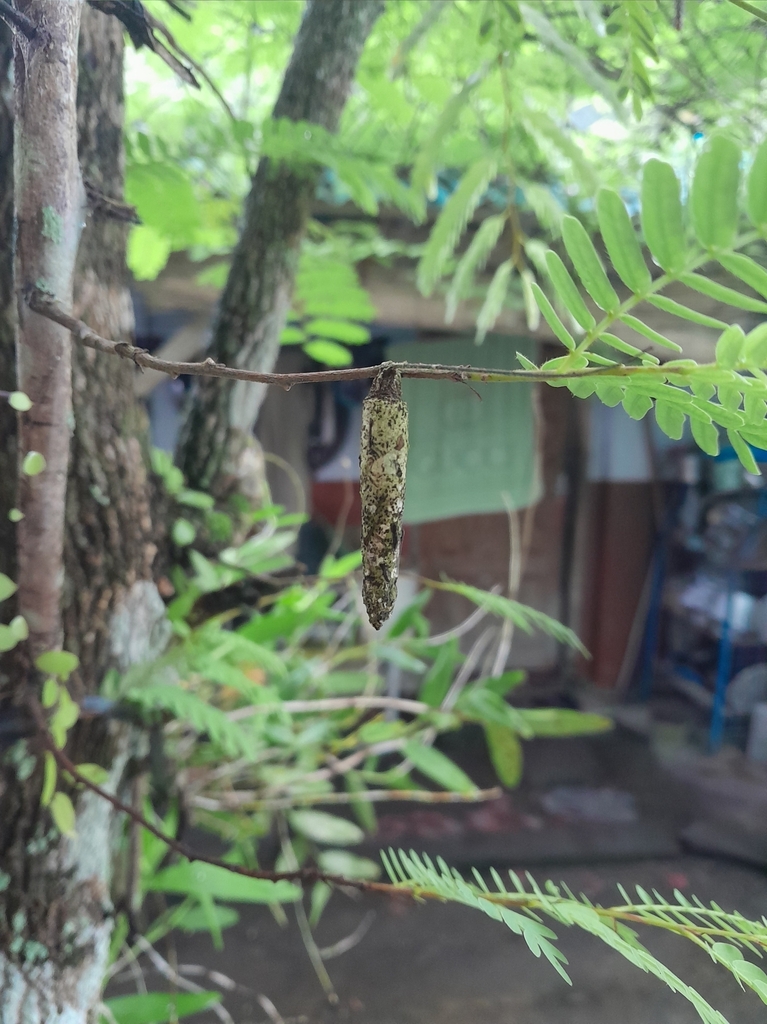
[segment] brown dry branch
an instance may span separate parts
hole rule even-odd
[[[176,362],[155,357],[140,347],[103,338],[81,321],[72,316],[56,299],[36,287],[26,294],[27,305],[35,312],[67,328],[79,342],[87,347],[133,361],[139,368],[156,370],[175,378],[184,375],[230,379],[281,387],[287,390],[298,384],[375,378],[382,365],[293,373],[269,373],[246,370],[216,362],[210,358],[197,362]],[[472,381],[481,383],[542,382],[563,379],[561,372],[541,370],[512,370],[475,367],[468,365],[449,365],[404,362],[386,364],[398,369],[403,378],[446,380],[462,383]],[[656,367],[617,365],[568,371],[567,379],[634,376],[649,370],[653,376],[658,372]],[[670,367],[664,373],[685,372]]]

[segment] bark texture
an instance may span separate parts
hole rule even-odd
[[[246,202],[244,225],[217,314],[208,355],[216,360],[258,371],[272,371],[279,351],[279,339],[289,310],[300,244],[306,227],[316,183],[315,173],[298,173],[264,158],[260,163]],[[335,132],[352,83],[363,45],[383,7],[383,0],[311,0],[296,38],[294,50],[272,116],[314,123]],[[247,493],[247,479],[253,445],[253,431],[264,394],[264,386],[202,378],[194,390],[179,444],[179,462],[191,486],[223,493],[235,487]]]
[[[11,391],[16,390],[15,353],[15,307],[13,291],[13,226],[14,220],[13,197],[13,38],[10,30],[0,18],[0,390]],[[7,513],[16,503],[17,448],[16,427],[16,415],[5,400],[0,399],[0,571],[15,579],[15,545],[16,527],[7,519]],[[0,609],[0,615],[7,618],[12,602],[4,602]]]
[[[148,450],[146,417],[133,396],[133,367],[129,362],[76,345],[73,350],[72,391],[74,418],[67,499],[63,617],[66,648],[80,657],[79,680],[86,690],[94,691],[118,653],[111,638],[112,622],[133,586],[150,578],[155,552],[145,456]],[[116,19],[85,6],[80,35],[78,100],[79,158],[84,179],[108,197],[122,200],[124,179],[123,121],[123,29]],[[74,313],[104,337],[130,341],[134,326],[125,255],[128,226],[97,211],[88,214],[78,254],[74,293]]]
[[[18,606],[28,623],[30,656],[60,646],[62,638],[60,608],[64,528],[64,515],[71,420],[70,336],[64,328],[32,312],[23,301],[23,290],[38,285],[67,305],[71,303],[74,268],[82,220],[84,195],[78,163],[76,106],[78,37],[82,0],[22,0],[17,8],[38,26],[37,36],[30,40],[18,32],[15,38],[15,113],[14,168],[17,224],[16,275],[19,296],[17,364],[18,386],[33,402],[32,408],[19,416],[19,447],[21,459],[34,452],[45,457],[45,469],[35,475],[20,475],[18,505],[24,516],[18,526]]]

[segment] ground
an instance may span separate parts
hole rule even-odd
[[[375,915],[367,935],[349,951],[326,963],[341,1002],[333,1009],[322,994],[293,919],[282,929],[263,907],[240,906],[240,923],[225,932],[225,950],[215,951],[208,935],[177,936],[175,953],[179,964],[197,964],[230,977],[239,987],[224,1000],[236,1024],[260,1024],[267,1019],[258,995],[268,996],[287,1024],[327,1024],[344,1021],[353,1024],[692,1024],[700,1018],[684,999],[591,937],[557,927],[573,981],[569,988],[546,962],[534,958],[521,939],[474,910],[450,905],[418,905],[380,897],[333,895],[316,934],[320,947],[330,946],[352,933],[371,910]],[[600,737],[527,743],[524,785],[496,805],[452,810],[446,820],[424,810],[381,809],[381,843],[442,853],[453,865],[529,869],[540,883],[552,877],[598,903],[620,902],[615,883],[671,894],[674,888],[757,919],[767,915],[767,876],[762,868],[690,853],[681,840],[692,822],[715,820],[725,809],[662,766],[648,739],[619,728]],[[754,993],[741,991],[732,977],[689,941],[649,930],[642,938],[651,950],[684,980],[699,990],[733,1024],[764,1022],[765,1007]],[[635,821],[566,821],[546,811],[544,795],[563,785],[613,791],[634,799]],[[481,786],[492,780],[479,735],[467,732],[455,738],[450,751]],[[375,855],[374,843],[359,851]]]
[[[225,1002],[237,1024],[265,1020],[257,995],[266,993],[284,1017],[314,1022],[348,1021],[357,1024],[694,1024],[699,1018],[688,1002],[590,937],[560,928],[561,946],[569,960],[573,986],[569,988],[546,962],[534,959],[522,940],[475,911],[451,905],[406,906],[367,897],[354,901],[334,895],[318,931],[319,944],[331,944],[353,931],[371,907],[377,915],[369,932],[354,949],[327,964],[340,998],[340,1007],[334,1011],[323,998],[293,922],[283,930],[261,910],[243,907],[240,923],[226,933],[225,951],[215,952],[206,935],[181,939],[177,950],[180,963],[205,963],[251,991],[231,993]],[[562,879],[597,902],[615,899],[615,882],[669,892],[674,886],[753,916],[767,915],[767,880],[757,871],[690,856],[672,860],[548,870],[537,877]],[[731,1024],[762,1024],[766,1009],[753,993],[740,991],[736,982],[693,945],[668,935],[646,935],[648,947],[722,1012]]]

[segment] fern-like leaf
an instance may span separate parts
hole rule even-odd
[[[450,196],[435,223],[418,266],[417,276],[418,286],[424,295],[430,295],[444,271],[446,262],[450,258],[465,227],[497,171],[497,163],[493,157],[480,159],[466,171],[454,193]]]

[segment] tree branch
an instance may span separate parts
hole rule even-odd
[[[381,365],[297,373],[267,373],[231,367],[209,358],[199,362],[175,362],[158,358],[143,349],[124,342],[116,342],[102,337],[90,329],[88,325],[72,316],[53,297],[34,287],[26,295],[27,305],[35,312],[67,328],[85,346],[133,361],[139,367],[155,370],[176,378],[182,375],[221,378],[282,387],[286,390],[297,384],[375,378],[381,369]],[[564,379],[565,375],[556,371],[496,369],[466,366],[402,362],[395,364],[403,377],[419,379],[450,380],[461,383],[471,381],[483,383],[500,382],[543,382]],[[685,368],[615,364],[607,367],[594,367],[568,372],[567,379],[599,377],[654,376],[678,373],[684,375],[690,371]]]
[[[48,729],[44,713],[38,701],[32,698],[27,703],[35,720],[42,743],[54,758],[59,768],[68,773],[74,781],[101,797],[164,843],[167,847],[192,862],[206,863],[242,876],[273,881],[292,881],[310,885],[320,880],[332,885],[393,894],[408,892],[395,885],[348,878],[344,876],[324,873],[315,868],[300,868],[296,870],[283,872],[251,869],[204,854],[173,838],[151,823],[138,811],[84,776],[64,752],[57,747]]]
[[[22,13],[17,10],[11,3],[6,0],[0,0],[0,18],[6,22],[11,28],[22,32],[29,40],[33,40],[38,34],[38,28],[32,20]]]

